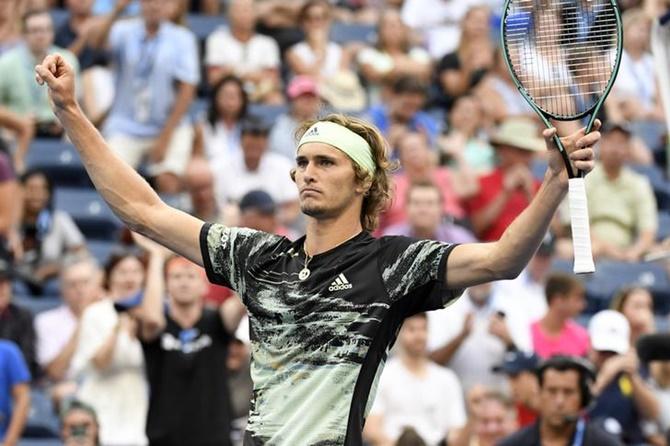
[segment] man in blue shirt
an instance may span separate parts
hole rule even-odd
[[[0,340],[0,443],[4,446],[13,446],[17,444],[25,425],[30,405],[30,393],[29,384],[31,377],[24,359],[18,347],[12,341]]]
[[[136,169],[144,159],[148,162],[148,173],[155,179],[157,190],[167,193],[177,193],[180,187],[180,178],[184,172],[192,151],[193,131],[186,114],[195,94],[200,74],[196,39],[193,33],[168,21],[164,2],[157,0],[141,0],[142,17],[114,23],[107,40],[113,62],[116,88],[115,98],[103,130],[111,147],[124,160]]]

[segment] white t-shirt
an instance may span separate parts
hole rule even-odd
[[[419,377],[411,373],[403,364],[399,358],[393,358],[387,364],[380,377],[377,394],[370,413],[383,416],[383,426],[385,434],[395,441],[401,434],[405,427],[413,427],[428,445],[435,445],[445,438],[451,429],[462,427],[466,422],[466,415],[462,389],[457,377],[451,370],[429,362],[425,377]]]
[[[215,159],[212,163],[213,171],[217,173],[215,184],[218,203],[223,204],[229,202],[238,202],[249,191],[259,189],[266,191],[277,204],[298,200],[298,189],[290,177],[290,171],[293,167],[293,163],[283,156],[272,152],[265,152],[256,171],[249,171],[245,165],[242,153],[234,154],[227,158],[222,157]]]
[[[44,238],[41,248],[41,260],[46,261],[55,261],[62,257],[65,252],[69,249],[84,245],[85,242],[84,237],[69,214],[59,210],[54,210],[52,217],[52,221],[50,229]]]
[[[145,428],[148,405],[148,388],[144,373],[144,363],[141,345],[137,338],[130,337],[124,329],[118,335],[111,362],[105,370],[101,371],[94,366],[92,359],[100,348],[112,334],[118,322],[118,315],[110,299],[104,299],[87,307],[82,317],[79,341],[72,363],[72,368],[81,382],[77,398],[95,408],[101,426],[100,435],[102,445],[146,445]]]
[[[337,44],[333,42],[329,42],[327,45],[325,58],[321,66],[320,73],[323,77],[330,77],[338,73],[340,70],[342,55],[342,48]],[[290,50],[302,60],[304,64],[311,65],[315,63],[318,58],[310,46],[306,42],[302,41],[291,47]]]
[[[72,336],[77,326],[77,319],[70,309],[66,305],[62,305],[54,309],[40,313],[36,317],[34,323],[37,339],[37,360],[40,366],[44,368],[58,356]],[[70,379],[73,375],[72,362],[66,376]]]
[[[470,313],[474,313],[474,321],[471,333],[462,343],[452,358],[448,365],[459,378],[466,394],[475,384],[481,384],[503,392],[506,388],[506,381],[504,376],[492,372],[490,368],[501,363],[506,350],[504,343],[497,337],[489,333],[490,320],[496,311],[490,303],[482,308],[475,307],[466,291],[463,296],[447,308],[427,313],[429,322],[428,350],[433,351],[444,346],[453,339],[461,332],[466,315]]]
[[[226,157],[241,151],[240,140],[241,136],[240,131],[240,126],[236,125],[230,129],[220,122],[216,122],[214,127],[207,121],[202,124],[204,147],[206,156],[208,160],[213,160],[219,157]]]
[[[232,68],[237,75],[243,75],[263,69],[270,69],[279,68],[280,63],[279,48],[274,40],[266,36],[255,34],[248,42],[241,42],[233,37],[231,33],[225,28],[220,28],[212,33],[206,40],[206,47],[205,62],[207,66],[226,66]]]
[[[644,54],[639,60],[635,60],[624,50],[622,54],[620,69],[613,87],[613,94],[622,98],[635,98],[641,102],[645,107],[649,108],[653,107],[655,99],[657,95],[656,86],[656,80],[653,56],[649,53]]]

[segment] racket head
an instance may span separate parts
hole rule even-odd
[[[593,115],[590,123],[612,88],[620,65],[623,45],[623,32],[620,13],[615,0],[506,0],[503,10],[501,33],[501,40],[504,57],[513,80],[524,97],[540,115],[563,121],[580,119],[590,113]]]

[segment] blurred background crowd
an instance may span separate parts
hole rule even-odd
[[[547,164],[541,123],[516,90],[498,46],[502,0],[0,0],[0,443],[4,445],[144,445],[149,395],[138,325],[126,308],[157,282],[169,298],[186,294],[201,306],[217,308],[233,297],[231,290],[207,284],[201,274],[185,280],[171,268],[151,268],[151,247],[136,242],[95,192],[76,153],[50,109],[46,89],[34,83],[33,67],[49,53],[59,52],[77,69],[80,105],[116,153],[138,170],[167,202],[203,219],[297,237],[304,231],[297,191],[288,174],[294,162],[294,131],[301,122],[334,111],[364,116],[384,133],[397,163],[393,196],[376,235],[402,235],[458,243],[496,240],[538,191]],[[670,199],[668,125],[670,121],[670,3],[666,0],[622,0],[624,44],[620,74],[600,116],[605,124],[596,168],[586,181],[596,274],[574,277],[568,209],[562,207],[536,255],[518,279],[474,287],[449,308],[407,320],[381,379],[364,435],[369,445],[492,445],[535,420],[567,409],[551,404],[534,372],[540,360],[559,354],[589,358],[595,369],[592,402],[578,404],[626,445],[666,445],[670,419],[670,361],[646,361],[635,349],[640,336],[668,331],[670,307]],[[230,407],[221,423],[232,426],[233,441],[239,443],[252,394],[247,327],[243,319],[220,364],[228,386],[220,395]],[[558,131],[575,130],[564,123]]]

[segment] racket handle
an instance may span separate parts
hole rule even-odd
[[[587,201],[584,178],[578,177],[569,179],[569,193],[568,193],[571,222],[574,259],[573,271],[577,274],[592,273],[595,271],[595,267],[592,254]]]

